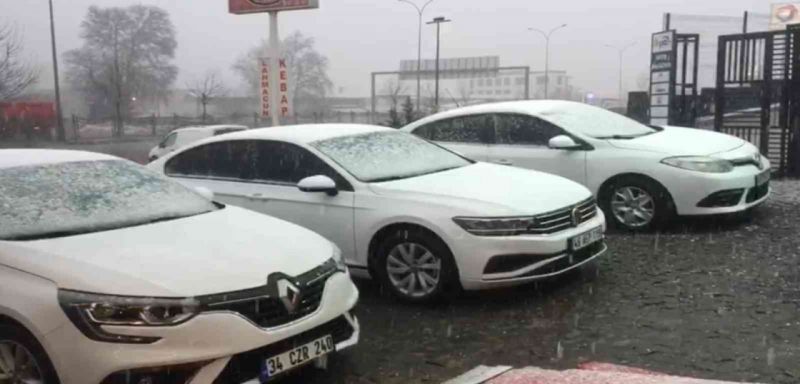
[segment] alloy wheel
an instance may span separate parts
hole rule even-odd
[[[31,352],[25,347],[17,342],[5,340],[0,340],[0,384],[44,384],[44,377],[38,363]]]
[[[651,223],[655,216],[656,206],[655,201],[651,195],[646,191],[640,188],[633,186],[626,186],[615,189],[611,201],[611,210],[616,219],[621,223],[632,228],[640,228],[646,226]]]
[[[402,294],[409,297],[419,298],[427,296],[435,292],[440,283],[442,267],[442,260],[420,243],[404,242],[393,247],[387,258],[386,267],[389,279],[393,286]]]

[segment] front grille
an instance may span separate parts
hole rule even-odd
[[[770,183],[768,182],[758,186],[750,189],[747,194],[746,201],[747,203],[751,203],[756,201],[762,198],[767,195],[769,191],[769,187]]]
[[[700,201],[697,206],[702,208],[729,207],[738,205],[744,192],[744,189],[733,189],[731,190],[724,190],[713,193]]]
[[[325,264],[295,278],[280,276],[271,276],[267,285],[243,291],[211,295],[198,298],[203,312],[232,312],[241,315],[260,327],[265,328],[271,328],[287,324],[305,317],[315,312],[319,307],[327,280],[336,270],[335,262],[326,262]],[[300,300],[295,310],[290,312],[278,295],[276,279],[287,279],[299,289]]]
[[[261,366],[267,358],[283,353],[297,347],[308,343],[327,335],[331,335],[336,345],[351,338],[355,330],[343,315],[342,316],[318,327],[298,335],[258,349],[242,353],[234,356],[214,383],[218,384],[239,383],[259,377]]]
[[[590,198],[580,203],[555,211],[535,216],[535,223],[527,229],[527,233],[532,234],[551,234],[573,227],[575,227],[589,220],[597,215],[597,206],[594,198]],[[573,223],[573,211],[577,209],[576,215],[577,222]]]

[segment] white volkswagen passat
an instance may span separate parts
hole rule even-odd
[[[205,140],[150,164],[151,168],[191,186],[211,189],[223,201],[282,218],[313,230],[333,241],[339,246],[352,272],[376,277],[394,294],[411,301],[434,300],[451,286],[475,289],[522,283],[563,273],[590,261],[604,252],[604,217],[596,207],[592,195],[585,187],[561,177],[527,170],[471,161],[418,137],[392,129],[359,125],[311,125],[252,130]]]
[[[459,152],[473,159],[537,170],[563,176],[587,186],[598,198],[599,204],[618,226],[632,230],[650,229],[666,222],[674,215],[707,215],[740,212],[761,204],[769,197],[770,163],[753,144],[732,136],[704,130],[674,127],[650,127],[610,111],[580,103],[561,101],[521,101],[473,106],[440,113],[411,124],[403,129]]]
[[[179,184],[133,163],[105,155],[70,151],[0,150],[0,383],[88,384],[147,383],[240,383],[255,379],[267,380],[308,362],[323,364],[328,354],[357,343],[359,325],[350,312],[359,297],[334,245],[311,231],[258,213],[214,203]]]

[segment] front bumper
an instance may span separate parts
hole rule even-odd
[[[760,191],[756,183],[756,176],[763,172],[769,172],[770,166],[769,161],[765,159],[762,170],[753,165],[739,166],[730,172],[721,174],[702,173],[678,169],[663,165],[667,168],[662,176],[661,180],[671,193],[677,214],[682,216],[728,214],[744,211],[761,204],[769,198],[770,192],[769,187],[762,186]],[[732,192],[737,190],[741,191],[733,201],[725,202],[724,206],[708,206],[710,201],[714,201],[715,197],[717,201],[729,199]]]
[[[269,348],[274,345],[279,347],[302,341],[304,336],[320,332],[332,331],[338,351],[356,344],[359,337],[359,325],[357,319],[348,313],[358,301],[358,291],[347,274],[338,273],[328,278],[319,309],[311,315],[282,327],[278,327],[267,330],[260,328],[245,318],[235,313],[219,312],[200,314],[189,322],[173,327],[110,327],[106,329],[119,334],[161,337],[157,343],[143,345],[104,343],[91,340],[86,337],[66,319],[63,326],[45,336],[43,343],[56,368],[63,384],[90,384],[99,383],[117,373],[157,372],[163,377],[164,371],[192,368],[190,384],[211,384],[216,382],[232,362],[241,360],[241,355],[253,356],[257,351],[272,352]],[[343,326],[352,328],[352,332],[336,331]],[[161,384],[155,380],[146,383]]]
[[[604,254],[607,249],[603,240],[575,253],[568,251],[568,241],[574,237],[597,228],[605,229],[605,217],[599,208],[596,216],[576,227],[548,235],[524,235],[508,237],[484,237],[468,235],[462,236],[455,240],[452,247],[459,269],[463,288],[467,290],[476,290],[518,285],[563,274],[592,261]],[[530,255],[535,261],[521,264],[516,268],[498,273],[487,267],[492,259],[499,255]]]

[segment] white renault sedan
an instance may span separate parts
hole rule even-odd
[[[765,201],[769,195],[770,163],[755,146],[736,137],[709,131],[688,128],[647,126],[610,111],[580,103],[563,101],[521,101],[473,106],[444,112],[418,121],[402,129],[456,151],[472,159],[548,172],[565,177],[587,186],[598,198],[599,204],[617,226],[631,230],[651,229],[666,222],[674,215],[710,215],[745,211]]]
[[[265,381],[306,363],[322,364],[329,354],[355,344],[359,335],[358,321],[350,313],[359,296],[334,245],[317,234],[286,222],[236,207],[214,203],[179,184],[133,163],[109,156],[84,152],[28,150],[0,150],[0,383],[89,384],[146,383],[241,383],[259,379]]]
[[[527,170],[471,161],[418,137],[392,129],[361,125],[309,125],[252,130],[209,139],[152,163],[150,167],[190,186],[209,188],[222,201],[272,215],[311,229],[337,243],[352,272],[378,278],[391,292],[408,301],[428,301],[436,298],[453,286],[474,289],[522,283],[560,274],[583,265],[605,252],[603,214],[597,209],[592,195],[585,187],[561,177]]]

